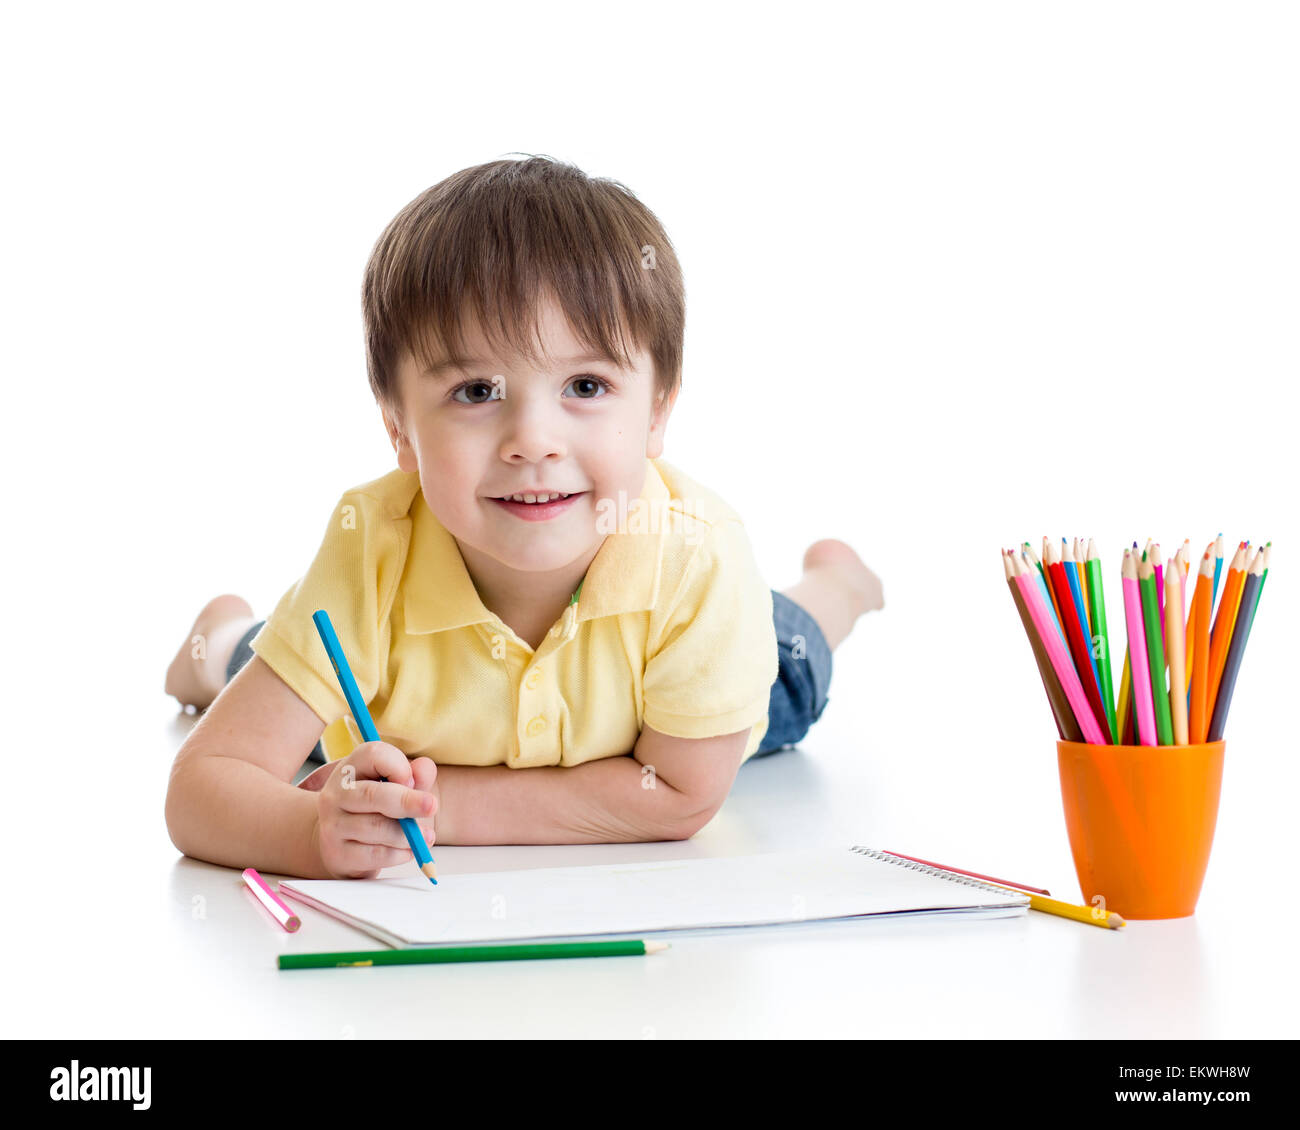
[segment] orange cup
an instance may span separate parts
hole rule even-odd
[[[1067,828],[1079,883],[1086,902],[1115,911],[1127,919],[1163,919],[1193,915],[1209,860],[1218,812],[1225,742],[1183,746],[1099,745],[1058,741],[1058,763]]]

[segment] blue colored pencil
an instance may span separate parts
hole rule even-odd
[[[381,741],[380,736],[356,684],[345,656],[326,611],[319,610],[313,614],[313,619],[333,667],[350,710],[365,741]],[[413,818],[406,817],[399,820],[411,850],[420,866],[420,870],[436,885],[437,881],[434,861],[417,823]],[[382,775],[380,781],[388,781]]]

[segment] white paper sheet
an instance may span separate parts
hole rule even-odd
[[[1029,897],[947,873],[879,859],[862,848],[821,849],[750,856],[464,874],[439,874],[437,886],[422,877],[380,880],[283,880],[281,892],[340,918],[396,947],[582,937],[639,936],[657,931],[701,930],[877,915],[952,913],[979,917],[1024,915]]]

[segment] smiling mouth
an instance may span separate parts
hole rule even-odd
[[[567,493],[555,492],[550,492],[544,496],[527,493],[522,495],[500,496],[494,496],[492,500],[502,502],[509,502],[522,505],[543,505],[576,497],[584,492],[571,492]]]

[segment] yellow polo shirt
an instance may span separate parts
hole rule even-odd
[[[754,754],[767,730],[769,693],[779,668],[770,589],[760,574],[741,520],[719,497],[660,459],[647,459],[644,486],[589,565],[578,596],[535,651],[481,602],[455,540],[426,505],[417,474],[398,470],[343,493],[306,575],[286,592],[250,646],[327,725],[322,745],[331,760],[347,755],[361,740],[311,616],[326,609],[382,740],[440,764],[566,767],[632,752],[643,725],[680,738],[704,738],[752,727],[744,757]]]

